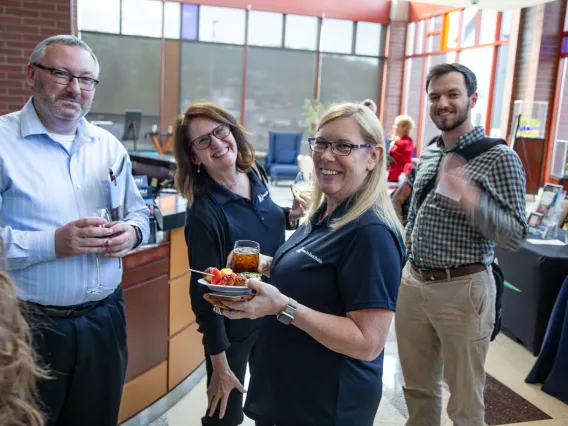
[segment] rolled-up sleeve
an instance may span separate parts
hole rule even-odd
[[[521,162],[515,151],[507,150],[494,164],[488,177],[488,191],[482,192],[479,203],[473,210],[471,216],[472,224],[487,238],[506,250],[515,251],[519,249],[526,237],[527,225],[525,220],[526,210],[525,194],[526,190],[526,182],[525,173]]]

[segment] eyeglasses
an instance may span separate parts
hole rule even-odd
[[[229,125],[225,124],[221,124],[210,132],[206,134],[200,136],[193,140],[190,144],[196,147],[195,148],[199,150],[204,150],[208,148],[211,144],[212,140],[211,136],[215,136],[218,139],[223,140],[228,137],[230,133],[230,129]]]
[[[62,70],[53,68],[46,67],[40,64],[31,64],[38,68],[50,72],[52,79],[55,83],[63,85],[69,85],[75,77],[79,81],[79,87],[83,90],[89,91],[94,90],[99,81],[93,78],[81,76],[76,76],[72,74]]]
[[[308,140],[310,148],[313,152],[317,152],[322,153],[326,150],[328,146],[331,146],[331,150],[334,155],[341,156],[347,156],[351,154],[352,149],[357,148],[372,147],[372,145],[367,143],[363,144],[354,144],[342,142],[328,142],[320,140],[313,138],[309,138]]]

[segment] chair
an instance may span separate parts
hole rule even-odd
[[[298,162],[298,157],[301,151],[302,133],[290,133],[269,131],[269,152],[266,160],[266,164],[265,168],[272,181],[277,185],[279,180],[285,180],[294,179],[299,171]]]

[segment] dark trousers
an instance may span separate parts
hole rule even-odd
[[[254,348],[256,341],[258,330],[256,330],[244,339],[237,341],[231,341],[231,347],[226,351],[226,355],[229,366],[235,375],[244,386],[247,363],[253,363],[254,357]],[[244,420],[243,409],[243,395],[238,389],[233,389],[229,397],[225,414],[223,419],[219,419],[219,406],[212,417],[208,417],[208,411],[202,419],[202,426],[236,426],[241,424]],[[213,369],[210,356],[205,347],[205,353],[207,377],[207,386],[209,386],[213,372]]]
[[[33,342],[40,362],[48,368],[48,372],[52,379],[39,380],[38,388],[41,407],[48,417],[47,426],[117,426],[118,416],[127,363],[126,321],[122,289],[120,286],[115,292],[86,314],[75,318],[60,318],[48,317],[39,309],[29,310],[28,315],[33,332]]]

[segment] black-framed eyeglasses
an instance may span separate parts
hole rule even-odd
[[[204,150],[208,148],[211,144],[212,140],[211,136],[214,136],[218,139],[223,140],[229,136],[230,132],[230,126],[223,123],[208,133],[200,136],[193,140],[190,144],[196,147],[195,148],[199,150]]]
[[[319,140],[315,138],[308,138],[310,148],[313,152],[317,152],[321,153],[325,151],[328,146],[331,146],[331,150],[334,155],[341,156],[349,156],[352,150],[353,149],[368,147],[372,147],[373,145],[367,143],[361,144],[353,144],[345,142],[330,142]]]
[[[46,67],[40,64],[35,63],[31,65],[33,65],[40,69],[50,72],[52,79],[55,83],[63,85],[69,85],[75,77],[79,83],[79,87],[83,90],[89,91],[94,90],[99,81],[95,79],[90,77],[80,76],[76,76],[63,70],[52,68]]]

